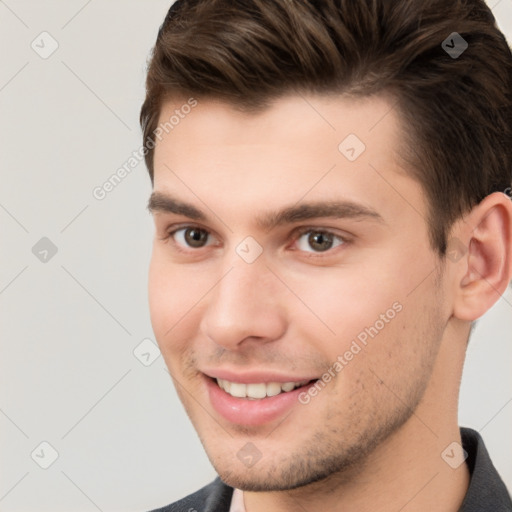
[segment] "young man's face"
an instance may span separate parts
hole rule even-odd
[[[230,485],[248,490],[285,489],[316,481],[336,471],[360,466],[366,455],[405,425],[425,429],[411,414],[420,407],[435,407],[435,402],[427,399],[436,369],[436,357],[451,311],[438,258],[428,242],[427,205],[422,188],[400,168],[397,153],[401,140],[399,118],[391,103],[381,98],[358,100],[342,98],[287,96],[259,114],[244,114],[224,103],[202,100],[156,145],[154,177],[154,216],[156,228],[149,284],[151,317],[155,334],[182,401],[218,473]],[[165,123],[183,103],[178,101],[166,104],[159,119]],[[235,395],[251,394],[253,399],[232,396],[217,384],[216,377],[231,382],[226,387]]]

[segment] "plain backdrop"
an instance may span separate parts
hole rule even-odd
[[[142,145],[138,117],[143,96],[146,60],[171,1],[167,0],[23,0],[0,0],[0,46],[3,52],[0,73],[0,211],[1,235],[0,300],[1,343],[0,364],[0,508],[1,512],[142,511],[169,503],[209,482],[216,476],[178,400],[163,361],[156,351],[147,306],[147,271],[153,232],[151,219],[145,208],[151,187],[143,162],[137,165],[102,201],[93,197],[93,190],[104,183]],[[512,295],[510,290],[479,323],[469,347],[461,392],[460,423],[480,431],[505,482],[512,490]],[[512,41],[512,0],[493,1],[493,10],[503,30]]]

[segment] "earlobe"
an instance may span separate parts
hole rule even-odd
[[[512,203],[506,195],[499,191],[488,196],[469,213],[461,230],[467,245],[467,253],[457,264],[462,266],[463,277],[458,280],[454,310],[454,316],[462,320],[474,321],[490,309],[505,291],[512,277]]]

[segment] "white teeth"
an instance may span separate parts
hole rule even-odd
[[[245,384],[237,383],[232,382],[227,384],[231,387],[228,391],[232,396],[241,398],[245,398],[247,395],[247,391],[246,386]]]
[[[266,385],[266,395],[270,397],[270,396],[274,396],[279,394],[282,390],[286,391],[290,391],[292,389],[284,389],[280,384],[275,382],[271,382]]]
[[[298,387],[305,385],[308,381],[292,382],[280,383],[276,382],[264,383],[254,383],[248,384],[232,382],[222,379],[216,379],[219,387],[231,395],[238,398],[259,399],[275,396],[283,392],[288,392]]]
[[[246,390],[247,396],[247,397],[252,398],[258,399],[265,398],[266,396],[266,384],[262,383],[258,383],[258,384],[251,383],[246,385],[247,391]]]
[[[281,385],[283,391],[288,392],[294,389],[295,387],[295,383],[291,382],[288,382]]]

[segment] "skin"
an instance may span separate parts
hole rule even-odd
[[[373,510],[458,511],[470,481],[466,464],[453,470],[440,455],[451,442],[461,442],[457,419],[459,383],[471,322],[492,307],[511,279],[512,204],[505,194],[493,193],[453,226],[452,233],[465,249],[461,259],[443,261],[429,245],[426,202],[422,188],[408,174],[398,155],[403,127],[391,101],[383,97],[360,99],[314,95],[306,97],[289,95],[278,100],[261,113],[246,114],[220,101],[204,99],[155,148],[154,192],[172,197],[205,213],[201,221],[157,207],[152,210],[156,228],[149,278],[150,312],[155,335],[182,402],[217,472],[226,483],[243,490],[247,512],[302,510]],[[287,417],[259,426],[243,426],[227,422],[210,404],[202,371],[211,368],[276,371],[291,375],[322,375],[350,346],[353,339],[397,302],[403,307],[353,359],[307,405],[295,404]],[[341,218],[323,217],[264,227],[256,220],[293,205],[348,200],[376,211],[381,219],[373,217]],[[333,232],[336,247],[316,253],[301,229]],[[337,148],[348,133],[357,134],[367,149],[352,163]],[[234,250],[247,236],[254,237],[264,252],[252,263],[246,263]],[[172,231],[192,226],[209,232],[207,246],[195,248],[186,245],[183,230],[169,236]],[[253,467],[246,467],[236,455],[247,442],[252,442],[263,456]],[[187,100],[179,99],[165,103],[160,119],[166,119]]]

